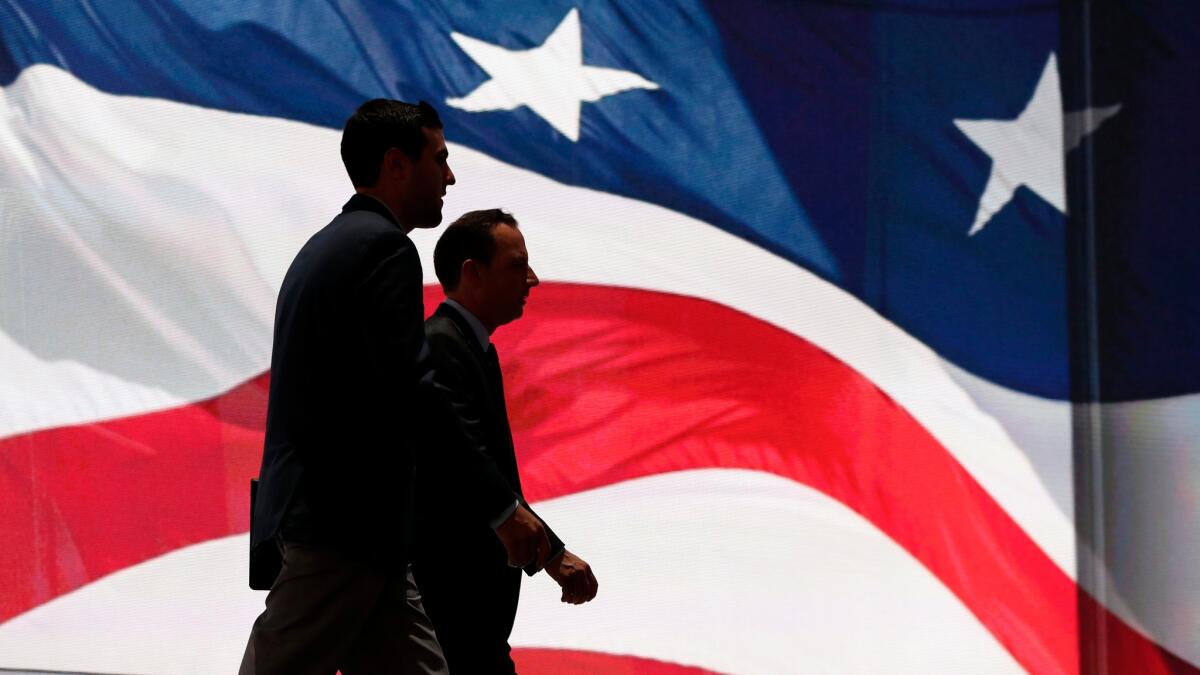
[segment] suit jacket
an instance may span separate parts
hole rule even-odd
[[[427,610],[452,671],[486,673],[511,670],[508,641],[518,604],[521,571],[507,566],[507,554],[490,526],[472,517],[454,486],[456,467],[443,463],[432,471],[421,470],[418,485],[418,545],[414,554],[413,570]],[[475,439],[478,454],[489,460],[517,498],[524,502],[498,366],[493,373],[485,354],[465,317],[450,305],[442,304],[424,325],[435,365],[434,380],[450,402],[467,434]],[[547,527],[553,557],[563,550],[563,542]]]
[[[277,301],[264,451],[252,520],[252,559],[274,551],[274,537],[337,548],[379,563],[402,574],[409,559],[413,527],[413,471],[425,437],[422,426],[441,420],[440,427],[453,429],[449,404],[432,391],[429,353],[423,332],[422,271],[417,250],[388,209],[374,198],[356,194],[338,215],[303,246],[285,275]],[[473,496],[463,507],[481,522],[511,503],[512,492],[480,459],[462,434],[444,439],[441,452],[462,454],[459,478]]]

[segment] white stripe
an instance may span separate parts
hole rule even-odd
[[[38,317],[37,329],[20,331],[25,350],[41,360],[0,350],[0,363],[15,365],[0,394],[0,435],[133,414],[218,394],[264,371],[269,365],[270,319],[275,289],[298,246],[341,204],[347,183],[337,159],[338,132],[284,121],[202,109],[166,101],[103,94],[51,66],[26,69],[0,100],[0,157],[19,158],[1,163],[0,184],[12,185],[26,206],[17,225],[5,225],[16,259],[37,262],[0,268],[0,287],[23,289],[4,296],[0,330],[10,333]],[[460,183],[449,191],[448,216],[476,208],[507,206],[522,221],[533,261],[543,279],[635,287],[706,298],[742,311],[803,337],[868,377],[934,435],[1069,575],[1074,576],[1074,540],[1070,514],[1054,496],[1069,493],[1069,483],[1050,486],[995,418],[976,404],[935,353],[838,287],[733,235],[667,209],[622,197],[564,185],[461,146],[451,146],[451,161]],[[429,284],[435,282],[430,256],[437,232],[415,231]],[[35,402],[11,382],[45,382]],[[58,275],[47,285],[47,269],[90,271]],[[1070,445],[1063,444],[1052,459],[1069,462]],[[1007,397],[1018,410],[1032,397],[1015,394]],[[169,267],[158,266],[160,247],[169,247]],[[74,312],[69,321],[53,313],[81,307],[96,311]],[[64,370],[64,358],[83,363],[86,369]],[[13,208],[5,201],[4,222],[13,222]],[[59,199],[72,191],[91,199]],[[156,249],[138,245],[144,239],[155,241]]]
[[[294,122],[211,111],[167,101],[102,94],[55,67],[33,66],[0,94],[0,366],[0,436],[141,413],[214,396],[268,369],[275,293],[287,264],[305,238],[336,213],[351,188],[340,167],[337,134]]]
[[[1103,531],[1106,544],[1096,591],[1098,598],[1115,613],[1194,665],[1200,666],[1200,508],[1200,394],[1160,400],[1105,404],[1100,413],[1104,495]]]
[[[772,475],[746,471],[706,470],[659,475],[544,502],[536,508],[595,569],[601,587],[596,601],[579,607],[560,604],[555,584],[544,575],[526,579],[513,644],[629,654],[734,673],[1021,673],[1021,668],[953,594],[897,544],[847,507],[812,489]],[[29,668],[145,673],[201,673],[234,672],[264,594],[245,590],[245,536],[236,536],[191,547],[123,571],[53,601],[0,626],[0,648],[7,665]]]
[[[1082,515],[1088,519],[1102,518],[1097,526],[1104,533],[1105,549],[1100,559],[1090,547],[1078,552],[1093,570],[1080,576],[1080,583],[1118,617],[1193,664],[1200,665],[1200,562],[1200,443],[1200,394],[1153,400],[1103,404],[1099,414],[1104,513]],[[983,409],[994,415],[1026,454],[1058,507],[1068,514],[1074,514],[1071,453],[1061,450],[1072,446],[1072,406],[1069,402],[1040,399],[1015,393],[949,366],[948,371]],[[1007,508],[1020,503],[1015,481]]]

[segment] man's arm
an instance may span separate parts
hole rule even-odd
[[[470,357],[462,352],[465,348],[446,336],[430,333],[435,368],[428,379],[431,400],[441,401],[453,414],[437,426],[448,430],[450,438],[439,437],[435,445],[438,449],[430,459],[430,466],[444,475],[466,471],[474,471],[486,475],[487,480],[503,486],[503,498],[477,507],[483,519],[491,523],[498,537],[504,545],[511,565],[541,569],[552,552],[544,524],[530,512],[523,501],[514,505],[515,494],[487,451],[487,436],[479,386],[468,375]]]
[[[544,566],[551,556],[549,552],[550,548],[544,523],[518,502],[513,512],[495,531],[505,548],[508,555],[508,564],[512,567],[522,567],[531,576]]]
[[[470,403],[455,386],[454,369],[437,359],[437,365],[422,378],[421,409],[427,432],[432,432],[424,450],[427,467],[444,477],[455,477],[445,482],[464,486],[460,493],[461,503],[482,522],[489,522],[511,506],[515,496],[511,488],[491,458],[481,450],[485,447],[477,427],[478,419]],[[504,523],[512,522],[513,514]]]
[[[359,282],[354,297],[361,304],[362,330],[371,351],[371,361],[379,364],[381,377],[394,383],[399,399],[411,398],[417,391],[419,380],[430,364],[423,326],[422,270],[415,246],[401,232],[379,236],[367,246],[373,252],[366,257],[372,263],[367,273]]]
[[[548,563],[556,558],[564,552],[565,546],[561,540],[553,531],[547,523],[539,516],[532,509],[523,497],[518,496],[518,507],[522,507],[530,513],[532,517],[538,520],[544,526],[549,545],[548,553],[545,559]],[[532,562],[522,567],[528,576],[534,576],[543,566],[535,566]]]

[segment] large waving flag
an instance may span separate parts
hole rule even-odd
[[[1191,179],[1200,172],[1195,8],[1059,7],[1015,0],[778,3],[555,1],[474,6],[420,2],[56,2],[5,0],[0,17],[0,668],[133,673],[210,673],[234,671],[263,595],[246,589],[247,480],[258,471],[275,294],[291,257],[351,193],[337,154],[341,123],[363,99],[380,96],[433,102],[441,110],[459,183],[448,192],[447,214],[502,205],[519,217],[540,278],[524,318],[498,332],[523,479],[529,498],[600,577],[599,598],[583,607],[561,605],[549,579],[527,579],[513,642],[523,672],[1195,673],[1200,662],[1200,452],[1200,288]],[[426,310],[440,301],[430,262],[436,232],[416,232],[426,268]]]

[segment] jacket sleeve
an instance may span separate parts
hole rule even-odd
[[[399,403],[416,397],[421,376],[429,369],[429,359],[423,326],[422,270],[416,247],[400,233],[393,236],[381,237],[370,244],[369,248],[387,252],[367,256],[375,261],[361,280],[354,296],[361,303],[360,312],[364,341],[371,352],[370,361],[379,367],[378,379],[392,383]]]
[[[546,560],[550,560],[556,557],[565,550],[565,545],[553,531],[543,518],[535,512],[530,507],[523,497],[517,496],[520,503],[534,515],[544,525],[550,544],[550,552]],[[533,576],[540,569],[535,567],[531,564],[524,568],[525,573],[529,576]]]
[[[429,335],[437,371],[433,380],[446,388],[446,395],[478,454],[484,458],[502,480],[502,475],[486,451],[487,433],[484,428],[484,405],[478,385],[470,383],[467,373],[472,369],[468,361],[473,359],[458,341],[445,336],[434,333]],[[566,548],[563,543],[544,520],[530,506],[523,496],[510,490],[509,502],[493,512],[492,523],[497,515],[511,509],[513,498],[534,515],[545,527],[550,546],[550,551],[547,560],[555,557]],[[523,569],[531,577],[540,569],[531,564]]]
[[[434,335],[431,339],[437,341],[431,352],[432,369],[422,379],[423,405],[428,422],[427,427],[433,435],[426,444],[424,465],[438,474],[439,483],[448,486],[461,485],[458,502],[482,522],[487,523],[513,504],[516,494],[486,450],[483,410],[478,391],[468,384],[467,367],[454,345],[446,338]]]

